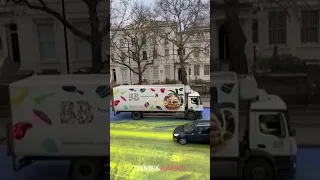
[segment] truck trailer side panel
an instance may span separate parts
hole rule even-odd
[[[133,86],[128,85],[124,85],[113,88],[113,105],[115,111],[126,111],[130,112],[137,111],[185,111],[185,104],[186,100],[184,98],[185,94],[185,90],[183,85],[162,86],[158,85],[145,85],[147,86],[142,85],[138,86],[132,85]]]
[[[108,75],[101,75],[87,76],[89,75],[63,76],[35,76],[10,84],[11,109],[12,113],[13,137],[14,153],[18,156],[109,156],[109,138],[110,112],[108,108],[110,89],[107,83]]]

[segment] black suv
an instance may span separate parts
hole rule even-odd
[[[186,142],[194,142],[199,143],[210,144],[210,121],[208,120],[197,120],[190,123],[176,127],[173,133],[173,139],[183,145],[186,144],[188,143]]]

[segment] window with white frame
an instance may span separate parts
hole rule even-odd
[[[165,55],[166,57],[169,56],[169,49],[165,49]]]
[[[204,64],[204,75],[210,75],[210,65],[206,64],[205,66]]]
[[[286,44],[286,39],[287,41],[286,34],[287,36],[286,24],[287,16],[286,12],[280,11],[278,12],[269,12],[269,17],[268,22],[269,22],[268,26],[269,44]]]
[[[139,79],[139,78],[138,74],[136,74],[135,72],[137,72],[138,73],[138,69],[137,67],[135,68],[131,68],[135,71],[134,72],[132,72],[131,72],[133,76],[133,83],[138,83]]]
[[[168,79],[172,78],[171,77],[170,70],[170,66],[165,66],[165,77]]]
[[[76,61],[91,61],[92,59],[92,47],[90,43],[79,37],[75,36],[74,35],[75,41],[75,53]],[[90,25],[87,23],[78,23],[74,25],[80,30],[84,32],[90,32]]]
[[[121,68],[122,76],[122,81],[128,81],[128,68]]]
[[[54,24],[46,23],[48,24],[37,24],[37,31],[39,43],[40,59],[43,62],[48,62],[57,61],[56,56],[56,46],[54,28]]]
[[[199,76],[200,74],[200,65],[194,65],[194,76]]]
[[[198,58],[200,53],[200,48],[199,47],[195,47],[194,50],[194,52],[193,53],[195,58]]]
[[[159,78],[159,68],[157,67],[153,67],[153,78],[154,80],[158,80]]]
[[[208,57],[209,57],[209,50],[208,46],[205,50],[205,56]]]
[[[307,11],[302,11],[301,14],[301,35],[300,39],[301,43],[318,43],[319,39],[319,12],[315,10],[311,10]]]

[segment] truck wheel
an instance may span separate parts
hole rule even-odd
[[[244,172],[243,175],[245,180],[274,180],[276,176],[275,175],[274,169],[270,163],[265,160],[261,159],[254,159],[247,162],[247,163],[244,168]]]
[[[179,141],[179,143],[183,145],[187,144],[187,140],[184,138],[180,138]]]
[[[188,120],[196,120],[196,113],[191,111],[189,111],[188,113],[187,111],[186,118]]]
[[[132,112],[132,119],[137,120],[141,119],[142,117],[142,113],[140,112]]]
[[[98,180],[101,176],[101,168],[102,170],[101,164],[98,160],[92,159],[77,159],[71,162],[71,175],[73,180]]]

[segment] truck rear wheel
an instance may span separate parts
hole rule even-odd
[[[132,117],[131,115],[132,119],[137,120],[141,119],[142,117],[142,112],[132,112]]]
[[[104,170],[102,166],[101,168],[101,163],[99,160],[93,159],[87,158],[89,159],[76,159],[71,162],[70,171],[71,171],[69,176],[71,176],[73,180],[98,180],[101,176],[101,172]]]
[[[188,111],[190,112],[187,112],[186,117],[187,120],[196,120],[197,118],[196,113],[192,111]]]
[[[243,175],[245,180],[275,180],[275,176],[276,177],[274,169],[270,163],[263,159],[254,159],[247,162],[244,168],[244,172]]]

